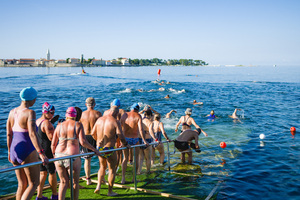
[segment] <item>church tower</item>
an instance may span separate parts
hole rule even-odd
[[[50,52],[48,48],[47,53],[47,60],[50,60]]]

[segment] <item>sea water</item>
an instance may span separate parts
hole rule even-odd
[[[162,66],[158,67],[85,67],[86,74],[81,74],[81,68],[0,68],[0,93],[1,97],[0,130],[0,157],[1,169],[13,166],[7,160],[6,121],[9,111],[20,104],[19,93],[23,87],[32,86],[38,91],[38,98],[32,109],[36,111],[37,117],[41,117],[41,106],[46,101],[54,105],[56,109],[56,113],[64,117],[65,110],[70,106],[77,106],[85,110],[85,98],[92,96],[96,101],[96,109],[103,113],[114,98],[119,98],[121,102],[121,108],[128,110],[133,103],[138,102],[142,106],[149,104],[157,111],[164,115],[173,109],[177,111],[170,119],[161,118],[170,139],[175,139],[179,133],[174,131],[177,122],[187,108],[193,108],[192,116],[200,127],[207,133],[209,137],[200,136],[201,154],[193,153],[194,165],[180,165],[180,154],[177,150],[173,155],[173,148],[171,144],[171,162],[173,174],[162,174],[163,178],[158,180],[166,192],[177,194],[193,194],[201,198],[206,197],[217,184],[217,199],[300,199],[300,155],[299,134],[292,135],[289,130],[291,126],[295,126],[299,131],[300,108],[300,66],[287,66],[223,67],[174,67]],[[16,192],[17,180],[14,172],[0,174],[0,195]],[[229,118],[236,107],[242,109],[238,114],[240,121]],[[208,121],[206,117],[213,109],[218,118],[213,121]],[[98,169],[98,161],[94,156],[92,164],[92,173],[96,173]],[[203,105],[192,105],[193,100],[202,101]],[[219,146],[220,142],[226,142],[227,147],[223,149]],[[258,138],[262,132],[267,137],[262,141]],[[171,99],[164,99],[166,95],[170,95]],[[190,174],[199,175],[198,177],[188,176]],[[161,75],[156,74],[160,67]],[[160,83],[161,80],[170,84]],[[178,175],[180,172],[187,176]]]

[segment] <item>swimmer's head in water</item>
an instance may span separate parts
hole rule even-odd
[[[42,107],[42,113],[47,113],[53,111],[55,111],[55,107],[47,102],[45,102]]]
[[[199,133],[197,134],[200,134],[202,130],[199,128],[198,128],[195,130]]]
[[[96,102],[95,104],[95,99],[92,97],[88,97],[86,100],[86,104],[88,107],[92,107],[95,106]]]
[[[192,113],[192,109],[191,108],[187,108],[185,112],[186,115],[191,115]]]
[[[135,103],[131,106],[131,110],[134,110],[139,111],[140,107],[137,103]]]
[[[213,110],[209,113],[212,115],[214,115],[214,110]]]
[[[29,101],[34,100],[37,96],[37,91],[32,87],[27,87],[23,89],[20,93],[20,97],[22,101]]]
[[[111,105],[114,106],[120,107],[121,105],[121,103],[119,99],[114,99]]]
[[[73,107],[69,107],[66,112],[66,117],[69,118],[67,117],[72,118],[76,118],[77,114],[77,112],[75,108]]]

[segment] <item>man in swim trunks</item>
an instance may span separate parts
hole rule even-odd
[[[139,144],[139,138],[138,140],[139,133],[147,147],[149,144],[145,139],[145,135],[142,124],[142,117],[138,114],[140,106],[136,103],[134,103],[131,107],[131,111],[126,113],[122,115],[121,120],[122,129],[127,141],[130,145],[135,145]],[[122,164],[122,179],[121,183],[124,184],[125,182],[125,175],[129,158],[129,150],[133,152],[133,149],[125,149],[127,150],[123,150],[123,156],[124,156]],[[138,163],[139,163],[137,159],[139,156],[139,148],[135,148],[136,152],[135,158],[136,164],[136,169],[138,169]]]
[[[191,129],[183,131],[176,139],[174,142],[175,146],[181,152],[181,159],[184,164],[185,162],[185,153],[189,154],[188,155],[188,163],[191,164],[192,164],[192,151],[190,150],[190,146],[191,147],[195,149],[199,152],[201,152],[199,148],[198,140],[199,136],[202,131],[200,128],[195,129],[197,130],[191,130]],[[190,142],[193,140],[195,140],[195,144]]]
[[[111,103],[111,107],[116,106],[119,108],[119,112],[117,116],[117,120],[120,121],[121,117],[125,112],[125,110],[121,109],[120,108],[121,104],[120,100],[116,98],[117,99],[114,99]],[[116,152],[117,154],[118,161],[116,167],[117,169],[119,165],[120,164],[122,163],[122,152],[121,150]],[[118,148],[121,147],[121,142],[119,138],[117,137],[116,143],[116,147]],[[104,112],[103,116],[108,115],[110,115],[110,109]]]
[[[100,151],[114,149],[116,141],[116,135],[122,141],[123,146],[130,147],[125,139],[125,136],[123,135],[121,126],[120,122],[116,119],[119,112],[118,106],[112,106],[109,112],[107,112],[105,116],[99,118],[96,123],[92,131],[92,136],[96,139],[97,149]],[[101,183],[104,178],[106,169],[108,164],[109,173],[108,178],[108,196],[114,196],[119,195],[112,191],[116,173],[116,166],[118,162],[116,151],[106,152],[100,154],[99,158],[100,168],[98,172],[98,183],[94,193],[100,193]]]
[[[36,130],[36,115],[35,111],[28,109],[33,106],[36,100],[37,95],[37,91],[32,87],[28,87],[23,89],[20,93],[20,97],[22,101],[19,107],[15,108],[10,111],[6,125],[7,135],[8,159],[14,166],[22,165],[34,162],[38,162],[38,154],[41,159],[44,165],[48,164],[48,159],[45,154],[38,140]],[[18,181],[18,188],[16,194],[16,199],[31,199],[35,192],[39,184],[40,172],[40,168],[39,164],[34,166],[20,169],[16,169],[15,171]]]
[[[55,107],[47,102],[45,102],[42,107],[42,117],[38,119],[37,118],[36,125],[37,123],[38,130],[37,134],[42,147],[44,149],[46,156],[50,159],[54,158],[54,157],[51,150],[51,143],[53,136],[54,131],[54,127],[51,122],[52,117],[53,118],[55,111]],[[49,163],[48,165],[44,166],[45,165],[40,165],[40,183],[37,189],[37,199],[35,200],[44,200],[47,198],[43,196],[42,195],[43,191],[45,182],[48,174],[49,173],[48,181],[51,187],[52,193],[51,199],[58,199],[57,184],[57,178],[56,171],[54,163]]]
[[[95,104],[96,106],[95,100],[93,97],[89,97],[86,99],[86,103],[87,110],[82,113],[80,120],[84,128],[85,133],[87,141],[94,147],[96,147],[96,142],[91,135],[91,131],[98,118],[102,116],[101,112],[94,110]],[[84,168],[87,182],[87,186],[91,184],[90,174],[91,168],[91,160],[92,156],[88,156],[83,158],[85,159],[84,163]],[[92,151],[86,148],[82,147],[81,149],[81,153],[85,153],[92,152]]]

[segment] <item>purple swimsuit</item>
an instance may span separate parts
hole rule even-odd
[[[19,124],[18,114],[15,110],[14,112],[14,125],[12,128],[13,133],[13,137],[10,149],[10,159],[11,159],[13,163],[17,163],[21,164],[35,149],[33,145],[29,136],[28,130],[26,129],[21,128]],[[28,108],[26,108],[18,112],[21,112]]]

